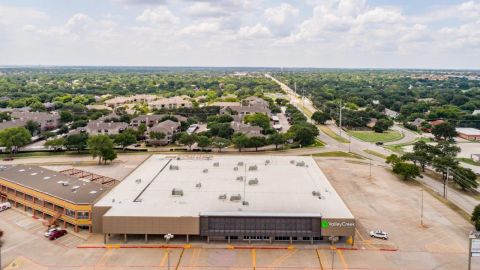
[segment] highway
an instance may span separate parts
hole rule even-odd
[[[320,134],[318,138],[327,144],[326,150],[331,151],[339,151],[352,152],[372,160],[372,164],[376,166],[387,166],[383,157],[376,155],[372,155],[370,151],[386,156],[395,153],[385,148],[372,143],[362,141],[350,136],[345,132],[340,132],[340,130],[333,122],[326,125],[334,132],[350,141],[350,143],[341,143],[324,133],[319,129]],[[308,98],[303,98],[285,84],[273,77],[269,74],[265,74],[266,77],[271,79],[275,82],[286,92],[291,104],[295,106],[306,115],[309,120],[311,115],[316,109]],[[469,214],[473,211],[474,207],[480,203],[480,201],[470,196],[462,194],[458,191],[452,189],[448,189],[447,194],[448,199]],[[443,196],[444,186],[442,182],[425,175],[417,180],[435,192]],[[418,135],[399,126],[395,126],[392,128],[404,133],[405,137],[400,140],[395,142],[394,144],[410,142],[416,139]],[[365,152],[367,149],[370,153]]]

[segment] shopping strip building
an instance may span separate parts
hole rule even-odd
[[[0,165],[0,201],[4,202],[8,201],[15,207],[39,218],[50,221],[55,218],[58,224],[66,228],[70,228],[76,231],[81,229],[90,230],[92,222],[91,218],[92,206],[101,196],[110,190],[110,188],[98,183],[83,179],[63,174],[63,173],[32,165]]]
[[[129,237],[145,236],[145,240],[173,233],[176,239],[183,238],[187,241],[194,239],[233,241],[231,240],[302,241],[312,242],[325,239],[331,236],[353,239],[355,232],[355,219],[315,162],[311,157],[265,156],[177,156],[153,155],[148,159],[112,190],[95,204],[93,210],[93,232],[103,233],[106,243],[113,236],[128,241]]]

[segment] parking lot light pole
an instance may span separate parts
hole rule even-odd
[[[421,225],[423,228],[423,203],[424,195],[424,191],[425,190],[421,189]]]
[[[166,269],[170,269],[170,251],[168,247],[167,248],[167,266],[168,268]],[[174,235],[169,233],[165,235],[164,236],[164,237],[167,243],[173,238],[174,238]]]

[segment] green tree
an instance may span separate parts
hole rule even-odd
[[[214,137],[212,140],[212,146],[216,148],[221,152],[222,149],[230,145],[230,140],[220,137]]]
[[[252,124],[252,125],[256,126],[260,126],[261,128],[265,130],[270,128],[270,119],[268,115],[261,113],[254,113],[256,114],[252,114],[245,116],[244,121],[246,123]]]
[[[412,161],[415,165],[419,164],[423,172],[424,171],[425,171],[426,166],[432,164],[433,160],[436,155],[440,154],[440,151],[435,146],[431,145],[428,144],[423,141],[417,141],[419,142],[415,142],[413,148],[413,152],[404,154],[402,157],[402,160],[407,160]]]
[[[480,231],[480,204],[474,208],[474,209],[472,213],[471,220],[474,224],[477,231]]]
[[[331,119],[329,114],[324,112],[318,111],[315,111],[311,117],[313,121],[314,120],[317,124],[325,124],[325,122]]]
[[[31,136],[35,136],[40,130],[40,125],[39,123],[32,120],[26,121],[25,128],[30,132]]]
[[[73,121],[73,114],[71,112],[64,110],[63,109],[60,113],[60,121],[63,123],[68,123]]]
[[[259,136],[254,136],[250,138],[249,139],[247,145],[249,147],[254,147],[256,152],[257,150],[258,152],[258,147],[261,147],[266,145],[266,141],[265,137]]]
[[[17,151],[17,149],[30,143],[31,139],[31,135],[29,131],[25,128],[21,127],[13,127],[11,128],[7,128],[3,130],[0,131],[0,145],[6,148],[6,150],[10,152],[12,154]]]
[[[151,139],[156,140],[161,140],[165,138],[166,136],[166,134],[162,132],[150,132],[149,135]]]
[[[210,146],[212,142],[207,136],[203,136],[197,136],[196,138],[197,146],[201,148],[202,150]]]
[[[47,140],[44,145],[44,146],[48,147],[53,148],[56,150],[61,148],[65,146],[66,140],[65,138],[61,137],[49,140]]]
[[[388,130],[392,125],[393,127],[393,122],[391,119],[387,119],[383,118],[378,120],[373,129],[375,132],[379,133],[383,133],[383,132]]]
[[[112,148],[108,148],[104,150],[103,155],[103,159],[105,165],[108,161],[112,161],[116,159],[117,158],[117,154],[113,147]]]
[[[391,155],[387,157],[385,162],[392,165],[392,168],[396,164],[400,162],[401,162],[401,158],[399,157],[395,154],[391,154]]]
[[[87,142],[89,137],[87,133],[81,133],[77,134],[74,134],[66,137],[65,147],[69,150],[75,150],[79,152],[86,149],[87,147]]]
[[[279,145],[285,144],[286,143],[286,139],[285,138],[282,134],[278,133],[274,133],[270,135],[267,140],[268,143],[271,144],[275,145],[275,149],[277,150]]]
[[[402,176],[403,176],[404,180],[408,180],[414,178],[418,176],[421,176],[420,171],[420,169],[415,165],[410,163],[402,162],[396,162],[393,166],[393,172]]]
[[[452,174],[454,182],[461,187],[464,191],[468,189],[474,189],[478,187],[477,176],[471,169],[458,166],[456,168],[452,170]]]
[[[303,146],[307,146],[311,144],[315,141],[315,137],[319,134],[318,131],[317,127],[311,124],[305,123],[298,123],[300,124],[295,124],[291,126],[288,132],[292,134],[293,136],[293,140],[299,143]]]
[[[121,145],[124,150],[128,145],[130,145],[136,143],[137,141],[136,131],[135,131],[131,129],[128,129],[114,136],[114,143],[118,145]]]
[[[453,138],[457,136],[457,133],[454,126],[448,122],[446,122],[441,124],[437,125],[432,128],[432,133],[437,140],[453,140]]]
[[[249,139],[245,134],[241,133],[235,133],[232,138],[232,142],[237,149],[241,152],[243,148],[247,147],[249,142]]]
[[[89,137],[87,143],[90,152],[93,158],[99,157],[99,163],[100,165],[102,161],[106,162],[108,160],[112,160],[117,156],[115,155],[111,152],[115,152],[114,149],[114,145],[112,140],[106,135],[95,135]]]
[[[183,133],[180,137],[179,142],[180,144],[187,145],[189,149],[190,151],[191,149],[191,148],[196,141],[196,135],[194,134]]]

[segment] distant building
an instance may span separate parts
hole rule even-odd
[[[456,128],[457,135],[462,138],[465,139],[475,141],[480,140],[480,130],[475,128]]]
[[[149,103],[149,106],[153,109],[169,109],[184,108],[188,108],[192,107],[192,103],[184,97],[180,97],[176,96],[175,97],[167,98],[162,98]]]
[[[270,108],[269,107],[269,103],[263,99],[258,97],[252,96],[243,100],[243,104],[244,103],[248,106],[262,107],[266,109]]]
[[[131,126],[136,127],[137,127],[142,124],[144,124],[148,127],[152,127],[162,122],[163,121],[161,120],[170,115],[164,114],[159,114],[161,115],[141,115],[136,117],[131,120]],[[183,122],[187,121],[187,118],[183,116],[179,115],[171,115],[172,117],[176,118],[179,122]]]
[[[375,105],[379,105],[380,103],[380,101],[378,100],[372,100],[372,104]]]
[[[366,125],[367,127],[373,129],[378,121],[379,120],[375,118],[371,118],[367,124]]]
[[[86,105],[86,108],[89,110],[107,110],[111,111],[113,110],[112,108],[105,105]]]
[[[471,159],[476,162],[480,162],[480,154],[471,154]]]
[[[232,106],[234,107],[225,108],[221,109],[220,112],[222,114],[229,114],[231,110],[237,113],[242,117],[246,115],[258,113],[263,113],[269,115],[270,115],[270,111],[269,109],[262,106]]]
[[[437,119],[439,120],[430,121],[429,123],[432,127],[445,123],[445,121],[441,119]]]
[[[262,128],[258,126],[253,126],[239,122],[231,122],[231,127],[234,131],[236,133],[242,133],[246,135],[248,137],[253,137],[264,136],[262,133]]]
[[[210,105],[212,106],[217,106],[221,108],[226,108],[237,107],[241,106],[241,103],[239,102],[215,102]]]
[[[88,123],[86,127],[82,127],[78,129],[78,131],[87,133],[90,135],[97,135],[101,134],[108,135],[114,135],[118,134],[122,132],[128,128],[128,124],[123,122],[105,122],[101,120],[96,120]]]
[[[25,121],[25,123],[29,121],[33,121],[39,123],[40,127],[41,130],[44,131],[56,129],[59,125],[60,116],[58,114],[43,112],[39,112],[17,111],[12,111],[11,116],[12,118],[17,120],[18,121]]]
[[[394,119],[398,117],[401,114],[398,112],[394,111],[387,108],[386,107],[384,111],[384,115],[385,115],[389,117]]]
[[[105,101],[104,104],[109,107],[113,108],[118,106],[130,103],[139,103],[143,102],[148,103],[153,102],[153,101],[158,99],[159,97],[155,95],[141,94],[137,95],[127,97],[123,96],[116,97]]]
[[[149,129],[148,130],[149,133],[153,132],[166,134],[165,135],[164,141],[167,143],[171,142],[173,135],[179,132],[181,124],[179,122],[175,122],[171,120],[166,120],[156,125]]]
[[[416,118],[415,120],[411,122],[412,125],[418,128],[419,128],[424,121],[424,120],[420,118]]]
[[[479,115],[480,114],[480,110],[474,110],[472,114],[473,115]]]

